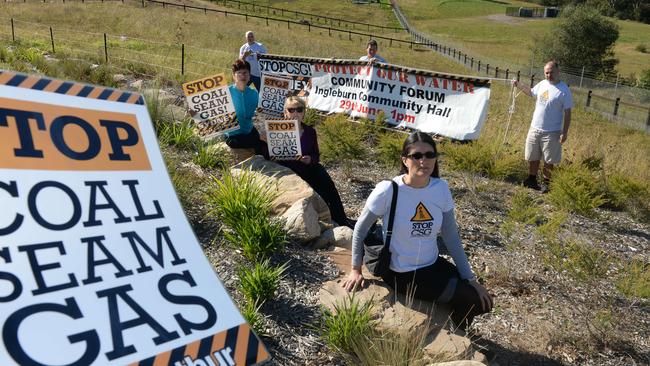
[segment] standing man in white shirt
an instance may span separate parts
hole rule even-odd
[[[536,104],[530,128],[527,136],[525,150],[525,158],[529,163],[529,176],[523,183],[524,187],[540,190],[544,193],[548,192],[548,185],[550,181],[553,167],[561,161],[562,145],[567,139],[571,120],[571,110],[573,106],[572,95],[567,85],[559,79],[560,70],[557,61],[548,61],[544,68],[545,79],[540,82],[531,89],[513,79],[513,85],[521,90],[524,94],[536,98]],[[537,183],[537,175],[542,157],[544,159],[543,176],[543,182],[541,186]]]
[[[252,82],[259,92],[261,85],[261,76],[260,67],[257,55],[267,53],[267,50],[261,43],[255,42],[255,37],[253,31],[247,31],[245,35],[247,42],[242,45],[239,52],[239,58],[246,61],[251,65],[250,74],[250,80],[248,84],[249,86]]]
[[[375,62],[386,63],[387,61],[382,57],[377,54],[378,49],[378,45],[376,41],[371,39],[367,43],[367,49],[366,47],[367,54],[359,58],[360,61]]]

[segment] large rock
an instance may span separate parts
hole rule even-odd
[[[323,306],[333,311],[336,306],[340,306],[354,296],[355,301],[359,301],[359,303],[365,303],[371,300],[374,304],[373,309],[375,313],[381,314],[385,305],[388,303],[388,298],[391,293],[389,287],[382,283],[378,282],[373,283],[361,291],[350,293],[341,286],[342,282],[342,277],[340,279],[324,283],[319,292],[319,303]]]
[[[334,246],[344,248],[351,250],[352,244],[353,230],[346,226],[340,226],[333,229],[334,239]]]
[[[254,156],[234,166],[232,170],[243,169],[250,169],[264,179],[268,180],[270,184],[276,184],[281,194],[273,201],[273,214],[279,216],[286,212],[295,202],[303,199],[307,199],[317,213],[319,221],[331,224],[331,216],[328,207],[321,197],[304,181],[290,169],[270,161],[266,160],[261,156]]]
[[[302,199],[297,201],[281,216],[285,221],[285,225],[284,227],[288,234],[294,238],[299,240],[304,243],[312,240],[320,236],[321,232],[318,220],[318,215],[308,199]]]
[[[442,328],[437,331],[437,334],[433,334],[433,340],[424,347],[425,354],[434,359],[442,356],[448,359],[471,359],[475,351],[472,347],[470,339],[456,334],[448,330]]]
[[[312,245],[312,249],[323,249],[328,247],[334,244],[335,237],[334,230],[335,229],[328,229],[324,231],[323,231],[321,235],[314,241]]]

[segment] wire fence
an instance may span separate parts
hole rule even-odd
[[[596,79],[594,73],[584,69],[578,70],[562,67],[561,77],[571,88],[576,100],[576,104],[588,110],[596,112],[615,122],[650,133],[650,90],[624,85],[618,79],[614,82],[610,82]],[[481,74],[496,78],[523,80],[530,83],[531,87],[538,81],[543,79],[543,65],[517,65],[483,57],[474,57],[463,48],[444,45],[434,41],[410,26],[406,18],[400,10],[395,1],[391,0],[396,17],[409,34],[419,43],[434,51],[463,65],[471,70]]]

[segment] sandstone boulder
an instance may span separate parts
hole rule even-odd
[[[335,236],[334,229],[328,229],[324,231],[323,231],[321,235],[314,241],[312,245],[312,249],[323,249],[328,247],[334,244]]]
[[[285,224],[284,228],[288,234],[304,243],[312,240],[320,236],[320,226],[318,222],[318,215],[308,199],[303,198],[292,205],[281,217],[285,220]]]
[[[346,226],[340,226],[335,228],[334,228],[333,232],[334,236],[334,246],[344,248],[351,250],[352,245],[352,241],[353,231],[352,229]]]

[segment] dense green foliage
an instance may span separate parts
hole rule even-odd
[[[614,56],[613,46],[619,35],[619,25],[601,15],[597,10],[586,6],[564,8],[560,21],[542,39],[535,47],[535,51],[542,59],[547,60],[553,59],[558,61],[562,67],[568,67],[576,69],[586,68],[604,74],[613,73],[618,61]]]
[[[559,0],[533,0],[541,5],[550,6],[559,6],[563,7],[571,5],[585,5],[597,10],[603,15],[610,16],[626,20],[634,20],[650,24],[650,4],[645,0]]]

